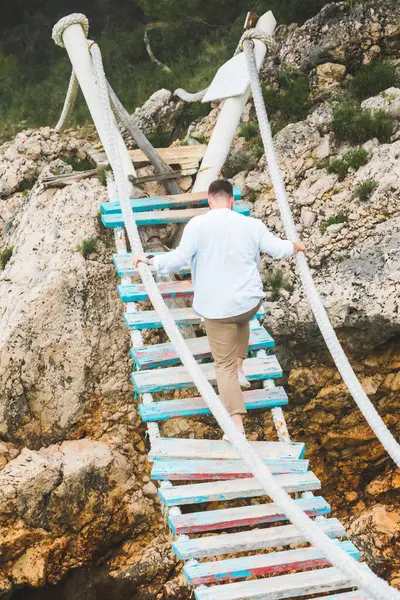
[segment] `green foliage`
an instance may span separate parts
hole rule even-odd
[[[387,142],[392,134],[395,122],[393,117],[388,113],[382,110],[376,111],[362,110],[359,104],[353,101],[346,101],[337,106],[333,112],[332,129],[339,140],[357,144],[361,144],[372,138],[376,138],[381,142]]]
[[[97,176],[98,180],[102,186],[106,187],[107,185],[107,173],[106,169],[100,170]]]
[[[293,286],[290,282],[289,278],[286,276],[281,268],[275,268],[268,274],[266,280],[266,284],[267,288],[271,293],[270,297],[271,301],[275,301],[280,298],[282,289],[291,292],[294,290]]]
[[[347,215],[343,213],[337,213],[339,214],[330,217],[322,222],[320,227],[321,233],[325,233],[326,230],[330,225],[346,223],[348,219]]]
[[[230,179],[234,177],[237,174],[242,171],[251,169],[255,167],[255,163],[254,158],[250,153],[242,150],[232,150],[226,160],[222,170],[223,177]]]
[[[274,120],[276,124],[274,134],[291,122],[296,122],[305,118],[309,109],[309,84],[308,79],[295,69],[288,69],[281,72],[278,79],[279,85],[279,90],[270,85],[262,84],[263,94],[266,107],[270,117]]]
[[[74,171],[85,171],[93,169],[93,165],[90,160],[86,159],[82,159],[75,156],[62,156],[64,157],[60,157],[62,161],[71,166]]]
[[[360,201],[364,202],[368,200],[378,186],[378,183],[374,180],[366,180],[362,182],[357,186],[357,194]]]
[[[341,182],[346,176],[350,168],[357,170],[368,162],[369,158],[368,152],[363,148],[358,148],[349,151],[338,157],[327,161],[324,165],[328,172],[337,174]]]
[[[34,180],[30,179],[23,179],[19,184],[18,188],[18,192],[23,192],[21,193],[28,192],[32,189],[32,188],[35,182]]]
[[[97,252],[98,248],[98,239],[96,238],[86,238],[81,244],[77,246],[76,250],[81,253],[84,258],[86,259],[89,255]]]
[[[0,252],[0,270],[4,270],[7,264],[11,258],[13,253],[13,247],[9,247],[4,250]]]
[[[240,137],[244,137],[246,141],[252,140],[258,136],[259,136],[259,126],[257,122],[252,121],[242,125],[238,132],[238,136]]]
[[[361,69],[353,78],[349,84],[350,91],[357,99],[361,101],[367,98],[374,96],[391,87],[397,87],[400,83],[400,78],[397,72],[396,67],[393,63],[379,59],[375,59]]]

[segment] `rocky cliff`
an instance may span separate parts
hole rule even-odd
[[[111,597],[147,600],[189,597],[176,560],[172,557],[154,485],[149,481],[145,429],[138,417],[129,378],[129,340],[116,291],[117,278],[110,260],[114,240],[99,224],[97,212],[107,193],[96,177],[58,189],[43,186],[44,176],[70,170],[63,157],[86,158],[89,143],[72,134],[60,135],[47,128],[23,133],[0,148],[0,242],[2,269],[0,284],[0,597],[46,598],[54,595],[54,583],[60,598],[94,600]],[[296,222],[307,247],[313,274],[335,328],[364,387],[395,436],[399,438],[400,342],[400,267],[398,251],[400,236],[400,87],[393,87],[364,100],[361,109],[372,115],[383,108],[392,118],[393,127],[384,143],[373,137],[357,145],[341,139],[334,121],[341,94],[359,68],[379,54],[397,64],[400,56],[400,7],[394,0],[349,6],[346,2],[328,6],[301,27],[280,28],[278,53],[264,62],[263,78],[269,85],[279,73],[295,66],[310,82],[310,106],[306,117],[281,129],[274,137]],[[285,412],[292,439],[305,442],[312,467],[323,483],[324,494],[344,521],[370,564],[393,584],[400,583],[399,542],[400,530],[399,475],[350,398],[323,345],[291,261],[274,266],[264,257],[261,269],[268,293],[266,326],[276,340],[291,404]],[[258,216],[276,233],[284,233],[263,157],[232,176]],[[212,418],[178,419],[163,425],[164,436],[219,437]],[[276,439],[268,412],[248,417],[247,428],[250,439]],[[148,104],[157,108],[141,114],[149,128],[160,126],[159,112],[175,117],[169,94],[163,92]],[[331,167],[356,147],[364,151],[362,164]],[[208,137],[218,114],[217,105],[192,135]],[[248,141],[238,135],[234,151],[247,151]],[[246,109],[245,121],[255,120],[251,101]],[[86,239],[97,239],[88,252],[81,252]],[[161,231],[162,242],[167,244],[173,230]]]

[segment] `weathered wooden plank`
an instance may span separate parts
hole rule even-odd
[[[160,369],[147,371],[138,371],[132,373],[132,381],[138,393],[142,393],[191,388],[195,387],[190,375],[183,366],[177,366]],[[282,370],[275,356],[271,355],[264,358],[254,358],[246,359],[243,364],[243,369],[245,374],[249,381],[253,381],[278,378],[282,376]],[[214,363],[206,363],[208,364],[199,365],[204,375],[212,384],[216,384],[215,368]]]
[[[202,483],[174,486],[159,489],[158,493],[161,500],[166,506],[179,506],[189,504],[196,504],[220,501],[224,501],[241,498],[249,498],[265,496],[265,491],[254,477],[250,478]],[[293,474],[273,475],[277,482],[289,493],[309,491],[317,490],[321,488],[320,480],[311,472],[299,474]]]
[[[146,329],[163,328],[160,320],[155,311],[143,311],[135,313],[125,313],[124,318],[125,322],[129,328],[139,330]],[[170,309],[170,314],[174,319],[178,326],[189,325],[197,325],[201,323],[201,317],[194,312],[192,307],[180,308]],[[256,319],[264,317],[266,313],[261,306],[256,316],[250,323],[250,327],[253,328],[260,326]]]
[[[131,349],[131,355],[139,369],[149,369],[157,367],[173,365],[182,363],[179,356],[172,343],[163,343],[150,346]],[[274,341],[262,326],[251,330],[249,342],[249,350],[253,351],[264,348],[270,348],[275,345]],[[211,353],[208,337],[196,337],[185,341],[196,359],[211,358]]]
[[[171,400],[146,404],[139,404],[138,409],[143,421],[147,422],[162,421],[172,418],[199,415],[210,415],[211,411],[201,397],[187,399]],[[283,387],[276,387],[271,389],[249,390],[243,392],[245,406],[248,411],[251,410],[271,408],[288,404],[288,399]]]
[[[315,598],[312,600],[372,600],[372,598],[365,592],[361,590],[357,590],[353,591],[330,595],[326,595],[322,597]]]
[[[170,281],[157,283],[157,287],[164,298],[170,298],[189,297],[193,295],[193,285],[191,280],[187,280],[183,281]],[[129,285],[118,285],[118,294],[123,302],[136,302],[150,299],[144,284],[131,284]]]
[[[264,528],[210,536],[206,536],[174,542],[172,547],[174,552],[180,560],[188,560],[235,553],[247,552],[271,548],[301,544],[307,541],[303,534],[293,525],[283,525],[283,526]],[[345,537],[346,532],[342,524],[336,519],[322,519],[315,522],[318,527],[329,537]]]
[[[290,571],[301,571],[330,565],[320,550],[314,547],[309,547],[277,552],[202,563],[195,562],[184,567],[184,575],[189,584],[194,586],[211,583],[217,583],[228,580],[241,579],[248,577],[276,575]],[[339,548],[356,560],[360,560],[360,553],[352,542],[348,541],[338,542]]]
[[[159,211],[154,211],[139,212],[134,214],[135,220],[137,226],[144,226],[175,223],[186,223],[194,217],[208,213],[209,208],[189,208],[187,209],[170,209]],[[103,214],[101,218],[103,225],[107,228],[124,227],[124,221],[122,212],[110,214]],[[246,216],[250,215],[250,209],[244,202],[235,202],[233,211]]]
[[[203,158],[206,146],[207,145],[197,144],[196,145],[192,145],[163,148],[157,148],[156,150],[164,162],[170,165],[178,165],[188,163],[199,163]],[[129,150],[129,154],[135,167],[139,168],[150,164],[149,160],[145,154],[139,149]],[[90,154],[93,161],[103,167],[109,165],[106,153],[91,149]]]
[[[134,277],[139,277],[139,270],[133,267],[133,254],[129,253],[124,254],[113,254],[113,260],[117,273],[119,277],[129,276]],[[186,266],[176,271],[180,274],[190,274],[190,266]],[[159,252],[152,252],[153,255],[162,255],[167,253]],[[150,266],[151,271],[155,272],[154,266]]]
[[[207,511],[196,512],[174,516],[169,515],[168,522],[171,529],[175,534],[183,534],[196,533],[210,531],[222,531],[238,527],[251,526],[288,520],[286,516],[276,504],[272,503],[267,504],[251,505],[241,507],[220,509]],[[324,498],[318,496],[310,498],[300,498],[293,501],[309,516],[313,517],[330,513],[331,509],[329,505]],[[177,546],[178,550],[184,551],[184,547]],[[214,542],[210,541],[211,548]],[[226,541],[222,541],[222,546]],[[212,550],[210,554],[215,554]]]
[[[243,461],[235,460],[172,460],[156,459],[153,464],[151,475],[152,480],[180,481],[179,480],[193,481],[210,480],[223,480],[248,478],[253,475]],[[309,460],[277,459],[264,459],[264,464],[270,469],[273,474],[304,473],[308,470]]]
[[[131,199],[130,201],[133,212],[139,212],[172,208],[189,208],[197,206],[207,205],[208,201],[207,192],[197,192],[175,195],[167,195],[145,198]],[[121,212],[121,206],[120,201],[101,203],[101,210],[103,214],[113,214]],[[234,200],[241,200],[241,189],[237,185],[234,189]]]
[[[236,450],[232,445],[222,440],[194,439],[168,438],[159,438],[152,445],[148,456],[150,460],[158,458],[217,459],[233,459],[241,460]],[[303,457],[305,450],[305,444],[301,443],[292,443],[262,441],[258,442],[249,442],[253,449],[262,459],[299,459]]]
[[[264,579],[253,580],[211,587],[203,586],[195,590],[195,600],[277,600],[308,595],[353,587],[353,583],[335,567],[285,575]]]

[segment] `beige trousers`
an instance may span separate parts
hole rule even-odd
[[[205,319],[205,326],[210,345],[212,355],[214,359],[218,389],[225,406],[231,416],[237,414],[243,414],[247,412],[245,407],[241,388],[238,379],[237,358],[247,358],[250,332],[249,322],[256,313],[262,303],[262,299],[259,304],[251,310],[240,315],[221,319]]]

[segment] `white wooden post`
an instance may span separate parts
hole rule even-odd
[[[240,96],[232,97],[226,99],[222,108],[211,137],[193,188],[193,192],[205,191],[213,180],[217,179],[220,171],[224,164],[227,157],[244,109],[250,94],[250,84],[245,93]],[[260,18],[256,27],[268,35],[272,35],[276,26],[276,21],[271,11],[269,11]],[[266,52],[266,47],[263,41],[258,40],[254,40],[256,57],[260,62],[264,59]]]

